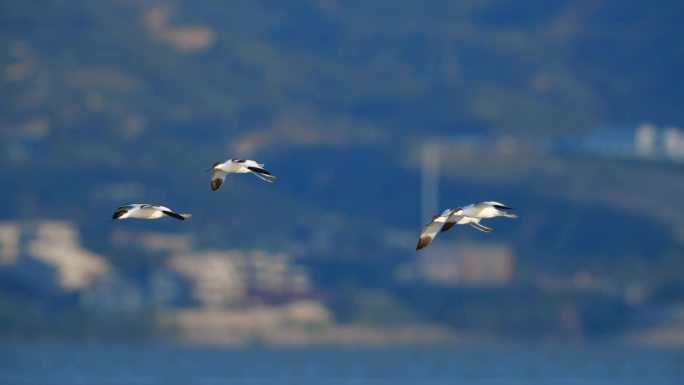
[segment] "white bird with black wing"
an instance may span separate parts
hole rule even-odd
[[[138,204],[131,204],[118,207],[115,211],[112,217],[113,220],[120,220],[129,218],[142,219],[158,219],[167,216],[180,220],[184,220],[191,217],[191,214],[180,214],[175,212],[167,207],[163,206],[137,203]]]
[[[435,215],[429,223],[425,225],[420,235],[416,250],[420,250],[428,246],[437,235],[438,233],[446,231],[457,225],[464,225],[468,224],[477,229],[484,232],[492,232],[491,228],[479,224],[480,220],[479,218],[472,218],[464,216],[462,208],[457,208],[453,209],[445,209],[441,215]]]
[[[469,225],[478,230],[488,233],[492,231],[492,228],[479,224],[482,219],[500,216],[511,218],[517,218],[516,214],[505,212],[511,208],[501,203],[492,201],[469,205],[459,208],[445,210],[442,214],[434,216],[432,220],[423,228],[417,245],[416,250],[421,250],[429,245],[439,232],[447,231],[456,225]]]
[[[217,191],[223,184],[228,173],[251,173],[255,175],[266,182],[271,183],[277,178],[264,168],[264,164],[260,164],[253,160],[239,159],[229,159],[224,162],[215,162],[212,167],[212,168],[206,171],[212,171],[211,180],[211,185],[212,191]]]

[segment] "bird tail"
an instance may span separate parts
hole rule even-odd
[[[504,216],[510,218],[514,219],[518,218],[518,215],[516,214],[511,213],[507,213],[505,214],[504,215]]]
[[[188,219],[192,217],[192,214],[186,213],[182,213],[184,214],[180,214],[184,219]]]

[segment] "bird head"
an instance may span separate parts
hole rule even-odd
[[[211,168],[205,171],[208,172],[209,172],[217,168],[217,166],[221,164],[221,162],[217,162],[219,161],[215,162],[214,162]]]

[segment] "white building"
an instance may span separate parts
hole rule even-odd
[[[42,291],[73,291],[85,288],[108,273],[112,269],[104,257],[86,249],[80,244],[80,234],[73,223],[65,221],[39,221],[37,222],[0,222],[0,269],[7,275],[12,276],[27,287]]]
[[[206,307],[222,308],[244,303],[252,293],[263,295],[302,295],[308,293],[311,288],[311,282],[307,273],[302,267],[294,266],[289,255],[282,253],[270,253],[259,250],[246,251],[240,250],[218,250],[216,251],[192,252],[175,255],[168,260],[167,265],[169,269],[176,272],[190,283],[192,297]]]
[[[667,127],[663,130],[662,137],[663,147],[665,155],[667,158],[680,161],[684,159],[684,132],[676,127]]]
[[[396,275],[399,280],[416,280],[448,285],[460,286],[497,285],[507,284],[513,279],[515,267],[515,257],[512,249],[504,245],[476,244],[456,244],[442,240],[419,253],[416,261],[398,268]]]

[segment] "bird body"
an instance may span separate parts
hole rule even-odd
[[[510,210],[511,208],[501,203],[493,201],[488,201],[475,204],[471,204],[463,207],[463,215],[473,218],[491,218],[499,216],[503,216],[511,218],[517,218],[517,215],[505,212],[504,210]]]
[[[211,185],[212,191],[216,191],[221,187],[229,173],[251,173],[255,175],[266,182],[271,183],[277,178],[264,168],[264,164],[252,160],[240,159],[229,159],[224,162],[215,162],[209,171],[212,171],[211,180]]]
[[[175,219],[184,220],[191,217],[191,214],[181,214],[177,213],[165,206],[145,204],[138,203],[136,204],[131,204],[118,207],[115,211],[112,217],[113,220],[120,220],[129,218],[142,219],[158,219],[167,216],[175,218]]]
[[[470,225],[479,230],[483,231],[488,232],[492,231],[492,229],[479,224],[482,218],[463,216],[463,208],[458,208],[450,215],[449,215],[442,228],[441,232],[447,231],[456,225]]]
[[[214,168],[215,170],[219,170],[223,171],[227,173],[248,173],[253,171],[247,167],[263,168],[264,164],[257,163],[256,161],[250,160],[240,160],[230,159],[222,163],[216,162]]]

